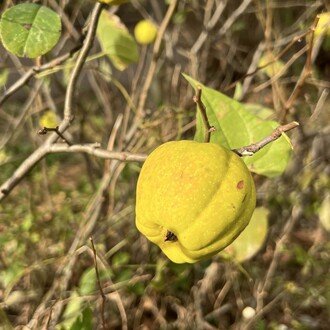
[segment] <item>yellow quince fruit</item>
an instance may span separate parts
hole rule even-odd
[[[330,36],[330,12],[324,12],[319,15],[319,19],[318,24],[316,28],[314,33],[315,35],[315,37],[319,37],[323,34],[326,36]]]
[[[137,184],[136,201],[136,225],[139,231],[151,241],[159,246],[169,259],[177,263],[194,263],[202,259],[214,255],[232,243],[248,224],[254,210],[256,201],[255,187],[251,174],[242,159],[233,152],[216,144],[191,141],[172,141],[164,144],[154,150],[147,158],[141,170]]]
[[[39,120],[39,126],[41,127],[54,128],[59,125],[59,121],[57,117],[55,112],[51,110],[47,110],[47,111],[43,113]]]
[[[146,45],[152,43],[156,39],[157,33],[157,27],[154,23],[149,20],[140,20],[142,21],[138,22],[134,29],[134,35],[137,42],[141,44]]]

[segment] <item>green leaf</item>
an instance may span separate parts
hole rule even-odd
[[[9,74],[9,70],[7,69],[1,69],[0,72],[0,88],[6,85],[8,78]]]
[[[71,327],[70,330],[92,330],[93,328],[93,321],[92,323],[93,318],[93,314],[92,310],[88,307],[83,310],[83,311],[77,318]]]
[[[20,4],[10,8],[3,13],[0,22],[0,34],[4,47],[10,52],[21,57],[25,56],[31,58],[35,58],[46,53],[52,49],[59,39],[61,31],[61,21],[59,16],[53,11],[46,7],[37,4],[27,3],[25,4]]]
[[[242,96],[243,88],[242,83],[238,82],[236,85],[234,94],[233,98],[236,100],[239,100]]]
[[[202,100],[206,108],[209,121],[211,125],[215,127],[216,131],[211,134],[211,142],[221,145],[229,149],[239,148],[257,142],[266,137],[279,125],[277,122],[263,119],[264,114],[257,116],[250,110],[250,106],[247,106],[213,89],[204,86],[197,81],[186,75],[183,75],[195,89],[199,85],[202,89]],[[251,157],[243,157],[243,160],[251,171],[269,177],[274,177],[280,175],[285,170],[291,154],[291,145],[283,135],[277,140],[267,145]],[[197,111],[197,119],[195,141],[204,142],[204,128],[201,116],[199,111]]]
[[[0,165],[5,164],[9,159],[9,157],[5,150],[0,150]]]
[[[10,330],[14,329],[10,323],[10,322],[7,317],[6,313],[3,311],[1,307],[0,308],[0,329],[5,330]]]
[[[108,11],[103,10],[100,17],[97,32],[97,36],[100,43],[102,49],[107,55],[115,67],[119,70],[124,70],[130,64],[138,61],[139,56],[138,49],[137,45],[134,39],[129,33],[126,27],[123,25],[118,17],[114,15],[111,15]]]
[[[120,266],[127,265],[129,263],[130,259],[130,254],[127,252],[118,252],[113,256],[112,260],[112,264],[115,268]]]
[[[249,224],[233,243],[228,246],[225,250],[220,253],[220,255],[226,258],[232,258],[238,262],[242,262],[247,260],[253,257],[261,248],[267,236],[268,226],[268,222],[267,220],[269,212],[266,208],[260,207],[255,209]]]
[[[96,290],[96,285],[97,281],[96,272],[94,267],[92,267],[87,269],[86,269],[83,273],[80,279],[78,293],[82,296],[86,295],[91,294]]]
[[[269,53],[266,53],[260,58],[259,63],[259,67],[262,67],[261,71],[263,72],[270,78],[274,77],[277,74],[284,69],[285,65],[281,60],[275,60],[276,57],[271,52],[267,52]]]
[[[84,302],[83,297],[80,297],[76,291],[73,291],[71,294],[70,299],[67,305],[63,314],[63,322],[61,322],[61,326],[65,329],[70,329],[75,322],[77,318],[80,314],[81,309],[82,310]]]
[[[274,115],[274,111],[259,104],[251,103],[247,103],[245,104],[244,105],[245,109],[249,111],[250,113],[263,120],[269,119]]]

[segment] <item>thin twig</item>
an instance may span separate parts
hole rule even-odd
[[[260,317],[270,310],[274,304],[276,302],[282,297],[285,291],[283,291],[275,297],[272,301],[265,305],[264,304],[265,298],[269,295],[269,291],[272,285],[272,281],[283,251],[283,246],[287,241],[292,230],[294,226],[299,219],[301,215],[302,210],[299,205],[293,207],[292,211],[291,216],[285,225],[282,232],[281,237],[277,240],[272,260],[263,281],[260,282],[255,293],[256,303],[256,314],[242,329],[246,330],[251,328]]]
[[[64,135],[59,131],[59,126],[54,127],[56,128],[44,127],[38,131],[39,136],[40,135],[44,135],[48,133],[49,132],[54,132],[64,141],[69,145],[72,145],[72,143],[66,139]]]
[[[286,73],[291,65],[297,60],[306,52],[308,47],[306,46],[305,46],[293,55],[277,73],[268,80],[265,82],[253,88],[252,91],[254,93],[259,93],[264,89],[274,83]]]
[[[83,220],[68,251],[64,260],[58,268],[54,277],[53,284],[46,294],[42,302],[35,311],[28,324],[28,328],[35,329],[38,323],[38,321],[44,312],[48,303],[55,295],[60,296],[62,293],[67,291],[74,267],[78,259],[77,248],[86,242],[86,241],[91,235],[102,212],[103,205],[106,201],[105,196],[112,178],[112,174],[113,172],[119,164],[118,162],[113,162],[111,171],[104,174],[100,181],[100,185],[97,191],[92,198],[84,213]],[[66,301],[59,297],[58,302],[53,309],[53,314],[50,328],[55,327],[62,312],[65,302]]]
[[[174,0],[175,1],[171,1],[171,5],[170,5],[162,23],[158,30],[157,37],[154,44],[152,56],[153,58],[148,71],[147,76],[142,89],[140,98],[139,103],[137,109],[137,115],[143,115],[143,111],[151,84],[155,73],[156,72],[157,62],[161,48],[161,44],[166,30],[170,22],[170,20],[173,15],[178,1]]]
[[[204,136],[204,142],[208,143],[209,142],[210,142],[211,133],[215,131],[215,130],[214,126],[211,126],[208,119],[207,114],[206,108],[201,99],[202,93],[202,88],[199,86],[197,86],[197,92],[195,96],[194,95],[193,100],[197,105],[200,111],[205,129]]]
[[[52,317],[53,308],[55,304],[55,302],[50,308],[49,315],[47,319],[46,326],[45,324],[45,329],[49,329],[50,327],[50,325]]]
[[[327,98],[329,94],[329,89],[324,89],[322,92],[320,97],[319,100],[318,100],[314,110],[313,111],[311,116],[309,119],[310,122],[314,121],[318,116],[319,115],[321,110],[322,110]]]
[[[239,81],[252,76],[259,72],[261,70],[276,62],[277,61],[288,52],[295,43],[298,42],[308,34],[310,32],[305,32],[297,36],[295,36],[285,48],[271,60],[263,65],[259,66],[252,71],[249,71],[240,78],[235,81],[229,85],[225,88],[225,92],[235,87]],[[262,43],[262,48],[264,48],[264,46]]]
[[[231,27],[238,18],[240,16],[243,14],[252,1],[253,0],[243,0],[239,7],[234,11],[231,14],[223,25],[221,29],[219,31],[217,35],[217,37],[215,41],[219,40],[222,36],[226,34],[226,33]]]
[[[294,89],[289,98],[285,104],[281,118],[281,121],[285,120],[286,115],[289,109],[292,107],[300,93],[304,84],[306,80],[310,75],[312,71],[312,55],[314,43],[314,38],[315,30],[318,24],[320,17],[321,16],[317,15],[310,30],[311,35],[310,38],[308,46],[306,63],[302,71],[297,83],[294,88]]]
[[[170,22],[173,15],[174,15],[178,0],[172,0],[170,4],[163,20],[159,28],[156,39],[154,45],[152,55],[152,59],[141,91],[138,105],[135,118],[126,137],[126,140],[130,140],[140,123],[145,114],[144,109],[147,99],[149,90],[156,72],[158,60],[160,54],[162,41],[167,28]]]
[[[219,21],[220,18],[227,4],[227,0],[223,2],[222,2],[217,6],[215,11],[213,15],[207,22],[204,29],[199,36],[194,44],[191,49],[191,53],[195,55],[196,55],[203,45],[209,36],[209,32],[214,28]]]
[[[11,121],[4,132],[2,140],[0,142],[0,149],[4,148],[5,146],[11,139],[21,126],[23,126],[28,114],[31,107],[35,101],[36,98],[39,93],[41,86],[42,88],[42,83],[41,81],[33,83],[35,86],[30,93],[30,94],[24,105],[22,107],[19,116]],[[6,112],[2,112],[3,115]]]
[[[69,126],[72,119],[72,110],[71,112],[73,98],[73,94],[75,90],[77,81],[87,57],[88,53],[92,46],[99,17],[104,5],[100,3],[96,3],[91,14],[91,18],[86,37],[75,66],[72,72],[66,95],[65,102],[66,107],[64,111],[64,117],[58,129],[62,134]],[[41,160],[47,155],[49,146],[56,142],[59,137],[57,133],[53,133],[46,141],[27,158],[23,162],[15,171],[9,179],[0,186],[0,203],[30,171]]]
[[[276,243],[276,245],[272,261],[266,274],[265,278],[263,282],[260,286],[258,290],[258,299],[259,297],[263,300],[268,293],[271,286],[271,282],[275,273],[279,260],[279,259],[283,252],[283,247],[287,240],[295,224],[299,220],[302,211],[300,206],[293,206],[292,213],[290,218],[284,227],[280,239]],[[257,304],[257,311],[259,311],[263,304],[261,303]]]
[[[234,152],[238,155],[242,157],[245,156],[251,156],[264,147],[270,143],[276,140],[282,136],[282,134],[295,128],[300,125],[299,124],[299,123],[294,121],[288,124],[277,127],[271,134],[260,141],[256,143],[236,149],[231,150]]]
[[[23,86],[29,82],[31,78],[32,78],[39,73],[53,68],[61,64],[71,57],[82,47],[83,43],[82,41],[80,44],[75,47],[69,52],[54,59],[49,62],[44,64],[40,66],[35,66],[31,68],[24,74],[12,85],[7,89],[6,90],[0,99],[0,106],[12,95],[22,88]]]
[[[93,240],[93,238],[91,235],[90,240],[92,247],[94,260],[94,264],[97,280],[98,285],[99,289],[102,299],[101,312],[101,316],[103,328],[104,330],[107,329],[105,319],[105,311],[106,297],[103,290],[100,279],[99,271],[98,268],[96,251]]]
[[[272,300],[266,305],[257,313],[256,313],[254,317],[247,322],[248,323],[244,325],[239,329],[244,330],[248,330],[252,328],[255,323],[256,322],[264,315],[270,311],[278,302],[281,298],[285,296],[285,291],[282,291]]]
[[[85,41],[76,61],[76,64],[71,74],[70,79],[68,83],[65,100],[64,109],[64,120],[71,122],[73,119],[73,108],[72,110],[74,91],[75,93],[77,82],[84,64],[86,61],[89,52],[92,47],[96,32],[97,27],[97,23],[102,10],[105,5],[101,3],[97,3],[95,6],[91,16],[90,25],[89,29],[88,29]]]

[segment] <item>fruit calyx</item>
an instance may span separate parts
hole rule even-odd
[[[178,239],[176,235],[172,232],[168,230],[167,231],[166,236],[164,241],[167,242],[176,242]]]

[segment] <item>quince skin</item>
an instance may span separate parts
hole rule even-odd
[[[251,174],[241,158],[231,151],[212,143],[201,143],[193,141],[172,141],[164,144],[154,150],[147,158],[141,170],[137,185],[136,200],[136,225],[139,231],[151,241],[158,245],[171,261],[178,263],[194,263],[202,259],[214,255],[232,243],[248,224],[254,210],[256,201],[255,187]]]

